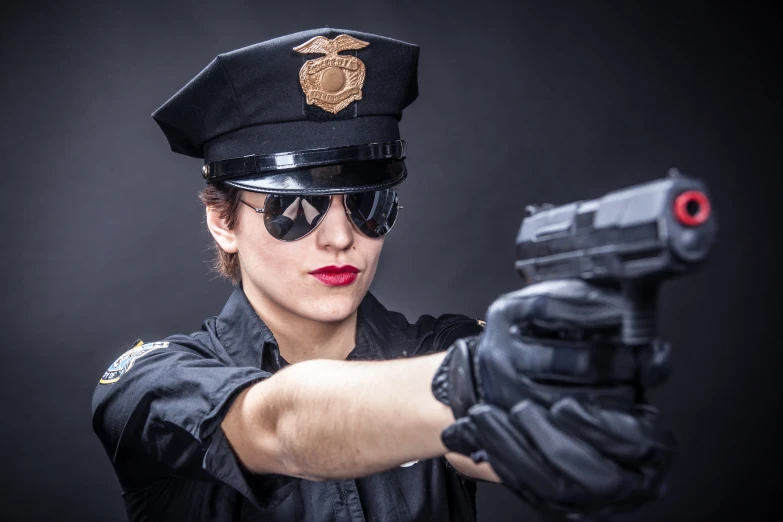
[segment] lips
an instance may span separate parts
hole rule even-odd
[[[351,265],[345,265],[340,267],[331,265],[329,266],[325,266],[311,272],[309,274],[324,274],[347,273],[358,273],[359,269],[356,268]]]
[[[343,286],[351,284],[357,279],[358,275],[359,269],[350,265],[345,265],[340,267],[331,265],[332,266],[326,266],[310,272],[311,275],[321,282],[329,286]]]

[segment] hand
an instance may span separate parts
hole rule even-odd
[[[444,431],[442,438],[446,446],[452,451],[471,456],[477,462],[488,461],[505,486],[540,512],[562,515],[598,516],[631,511],[660,497],[664,490],[664,481],[674,456],[675,442],[671,432],[661,426],[658,410],[648,405],[637,405],[630,413],[604,409],[594,403],[585,405],[572,398],[564,398],[548,409],[529,400],[522,401],[508,413],[495,406],[482,404],[473,407],[466,416]]]
[[[505,485],[543,510],[583,512],[629,509],[657,497],[674,452],[674,437],[659,425],[657,409],[641,404],[645,389],[662,383],[669,377],[670,347],[659,341],[640,346],[625,346],[619,342],[624,301],[617,290],[592,286],[578,279],[537,284],[501,297],[488,309],[486,330],[478,337],[461,339],[453,345],[433,381],[433,394],[451,407],[458,422],[443,433],[443,442],[449,449],[490,463]]]
[[[488,309],[485,328],[481,336],[457,340],[449,350],[433,381],[433,393],[440,400],[451,407],[456,418],[466,415],[469,408],[479,402],[491,403],[507,411],[522,400],[529,399],[548,405],[565,396],[595,400],[607,407],[628,409],[643,398],[644,389],[660,385],[667,380],[670,372],[670,346],[658,340],[648,344],[636,346],[623,345],[619,341],[625,303],[618,290],[590,285],[580,279],[539,283],[500,297]]]

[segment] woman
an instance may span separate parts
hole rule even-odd
[[[652,475],[643,485],[632,471],[643,459],[605,445],[624,437],[633,454],[658,443],[649,430],[653,420],[629,415],[615,422],[626,430],[630,422],[639,428],[630,436],[578,406],[560,408],[590,418],[579,441],[544,417],[525,427],[514,424],[536,410],[527,401],[536,385],[514,373],[529,360],[514,345],[503,322],[514,314],[513,299],[494,304],[484,336],[481,321],[459,315],[423,316],[414,323],[382,306],[369,291],[386,234],[392,229],[399,209],[395,188],[408,176],[397,125],[403,109],[416,98],[417,46],[373,35],[325,29],[294,34],[221,55],[153,114],[174,151],[206,160],[202,174],[208,183],[201,196],[216,249],[218,271],[237,285],[221,314],[206,320],[199,332],[145,344],[139,341],[104,373],[93,399],[94,425],[118,474],[130,520],[475,520],[475,480],[501,481],[491,466],[501,465],[502,482],[533,503],[561,511],[592,511],[656,496],[660,469],[644,459]],[[568,471],[574,461],[580,466],[576,476]],[[521,438],[524,429],[536,447]]]

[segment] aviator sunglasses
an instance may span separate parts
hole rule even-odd
[[[239,200],[257,213],[264,215],[265,226],[270,235],[278,240],[287,242],[299,240],[311,233],[320,223],[330,208],[332,199],[332,195],[282,194],[267,194],[263,207],[257,208],[243,200]],[[362,234],[369,238],[380,238],[389,232],[396,221],[398,210],[402,208],[398,203],[398,195],[393,188],[371,191],[343,195],[343,200],[346,213],[350,220]]]

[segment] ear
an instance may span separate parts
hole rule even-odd
[[[220,248],[228,253],[236,253],[238,249],[236,236],[234,230],[229,229],[224,221],[221,217],[219,212],[212,207],[206,206],[206,220],[209,231]]]

